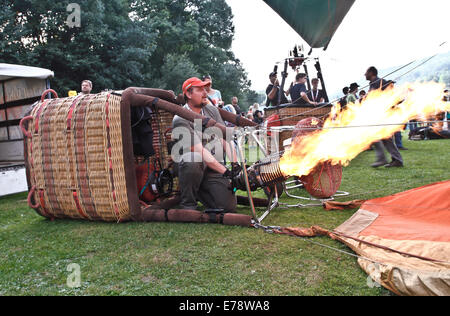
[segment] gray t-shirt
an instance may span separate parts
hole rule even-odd
[[[197,144],[202,143],[203,147],[208,148],[213,148],[217,146],[221,147],[222,145],[220,138],[216,135],[210,135],[208,132],[202,133],[202,122],[200,121],[195,125],[191,122],[179,116],[175,116],[173,119],[172,126],[174,130],[173,134],[176,141],[183,141],[183,153],[188,152],[188,148]],[[212,119],[221,124],[225,125],[225,124],[217,108],[214,106],[208,104],[203,107],[200,114],[204,116]],[[188,142],[184,139],[183,139],[188,132],[191,138],[187,140]],[[189,106],[185,104],[184,108],[190,110]],[[181,133],[183,137],[177,137]],[[177,128],[180,128],[180,131],[176,131]],[[218,130],[214,130],[214,132],[218,132]],[[214,151],[210,153],[214,155]]]

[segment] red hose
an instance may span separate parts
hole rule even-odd
[[[28,204],[30,208],[35,209],[39,208],[40,205],[39,202],[35,202],[37,203],[33,205],[31,200],[34,196],[34,192],[36,191],[36,186],[32,186],[32,187],[29,192],[27,199]]]
[[[41,96],[41,102],[43,102],[45,98],[45,97],[48,93],[52,93],[55,97],[56,98],[58,98],[58,95],[55,90],[51,89],[48,89],[44,91]]]
[[[33,118],[33,116],[27,116],[23,118],[22,118],[19,124],[19,126],[21,129],[25,137],[31,138],[32,137],[32,133],[26,130],[23,125],[26,121],[34,119]]]

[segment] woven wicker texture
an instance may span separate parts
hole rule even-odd
[[[312,107],[295,107],[273,108],[265,108],[265,116],[268,117],[274,113],[278,114],[281,120],[283,126],[294,126],[301,120],[305,118],[311,117],[315,117],[323,119],[325,117],[330,113],[332,107],[326,106],[328,107],[320,107],[316,108]]]
[[[40,205],[37,211],[44,216],[52,218],[67,218],[106,221],[124,221],[130,218],[129,206],[126,188],[122,140],[120,103],[121,97],[110,94],[103,93],[75,97],[47,100],[36,105],[31,114],[33,118],[28,126],[28,131],[32,133],[32,138],[26,140],[28,151],[26,158],[29,164],[30,178],[30,185],[36,187],[34,198]]]
[[[160,159],[159,160],[163,169],[169,169],[172,164],[172,160],[171,155],[169,152],[168,143],[171,142],[172,132],[172,123],[174,114],[163,110],[155,109],[152,115],[152,128],[154,132],[153,145],[156,153],[156,157]],[[174,178],[174,190],[178,190],[178,178]]]
[[[310,174],[300,177],[300,179],[308,193],[317,198],[328,198],[335,194],[341,185],[342,175],[342,165],[333,165],[327,161],[328,162],[319,163],[315,169]],[[297,138],[301,138],[315,131],[314,128],[321,127],[323,126],[323,121],[313,117],[309,117],[298,122],[293,133],[293,137]]]
[[[327,106],[328,107],[320,107],[316,108],[312,107],[293,107],[271,108],[265,108],[265,117],[267,118],[273,114],[277,114],[280,118],[281,122],[281,126],[294,126],[300,121],[306,118],[313,117],[324,119],[331,112],[331,107]],[[287,139],[292,138],[292,131],[284,131],[278,134],[279,140],[279,151],[283,150],[283,142]],[[274,152],[270,149],[271,140],[268,137],[269,151],[270,153]]]

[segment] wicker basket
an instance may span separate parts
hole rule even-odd
[[[308,117],[315,117],[320,118],[324,120],[331,110],[331,106],[321,107],[301,106],[288,106],[284,107],[266,108],[265,113],[266,118],[273,114],[278,114],[281,120],[283,126],[294,126],[301,120]]]
[[[140,162],[140,157],[133,157],[131,134],[130,107],[124,104],[120,93],[111,92],[64,98],[58,98],[41,101],[34,106],[29,116],[23,120],[24,139],[25,161],[27,168],[27,178],[29,189],[29,203],[40,215],[50,218],[66,218],[99,221],[118,222],[132,220],[132,214],[138,213],[139,204],[135,174],[135,164]],[[155,110],[151,121],[154,132],[153,144],[156,154],[150,159],[159,161],[162,168],[169,168],[171,164],[167,145],[171,138],[171,129],[173,114],[162,110]],[[178,188],[176,179],[173,187]]]
[[[156,109],[152,114],[152,120],[151,122],[154,133],[153,140],[153,146],[155,150],[155,155],[163,169],[170,169],[172,166],[172,160],[171,156],[169,152],[169,143],[171,142],[173,114],[164,110]],[[175,178],[173,188],[174,186],[175,191],[178,191],[178,178]]]
[[[31,136],[24,139],[28,182],[30,189],[30,197],[34,199],[37,213],[50,218],[66,218],[109,221],[125,221],[130,218],[129,205],[125,177],[121,123],[121,96],[103,93],[75,97],[46,100],[35,105],[27,129],[27,134]]]
[[[325,120],[329,114],[331,110],[331,105],[326,107],[296,106],[285,106],[270,108],[265,108],[265,117],[267,118],[273,114],[277,114],[280,118],[282,126],[294,126],[300,121],[306,118],[311,117],[316,117]],[[283,142],[287,139],[292,138],[292,131],[284,131],[279,133],[279,151],[284,149]],[[270,144],[270,138],[268,138],[268,144]]]

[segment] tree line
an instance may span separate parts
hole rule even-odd
[[[232,96],[238,96],[243,104],[249,104],[258,101],[258,94],[250,89],[251,84],[241,63],[234,55],[231,49],[234,32],[231,9],[224,0],[76,0],[79,7],[79,25],[75,26],[68,22],[71,13],[67,6],[74,1],[34,0],[3,0],[0,5],[0,62],[11,63],[48,68],[55,72],[55,77],[51,82],[52,87],[65,96],[69,90],[80,90],[79,85],[84,78],[94,82],[94,92],[106,89],[123,89],[130,86],[136,86],[169,89],[179,93],[183,82],[187,77],[209,75],[213,78],[213,87],[221,90],[224,102],[229,104]]]

